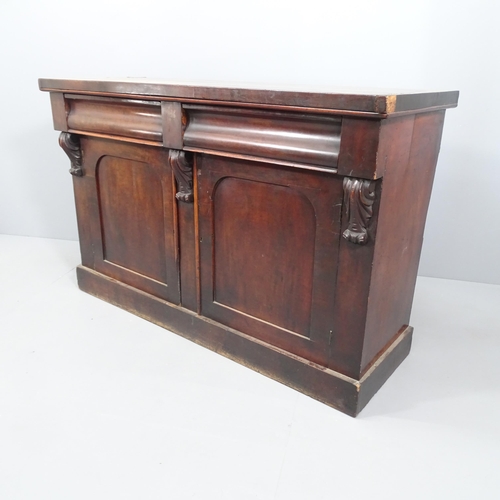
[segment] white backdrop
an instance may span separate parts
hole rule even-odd
[[[77,239],[69,161],[57,144],[58,135],[52,128],[49,94],[38,92],[37,77],[87,78],[135,76],[185,81],[255,82],[273,84],[295,84],[461,91],[459,107],[448,111],[429,214],[420,269],[422,275],[500,284],[500,121],[496,116],[500,107],[500,38],[498,33],[499,3],[493,0],[459,1],[440,0],[282,1],[194,0],[174,1],[87,0],[83,2],[56,0],[2,0],[0,7],[0,38],[2,102],[0,128],[0,233],[67,239]]]

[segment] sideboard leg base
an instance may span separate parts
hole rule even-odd
[[[353,417],[359,413],[409,353],[411,343],[413,328],[407,326],[364,375],[361,379],[357,380],[297,356],[221,324],[187,309],[170,303],[80,265],[77,270],[79,287],[84,291],[133,313],[271,378],[280,382]]]

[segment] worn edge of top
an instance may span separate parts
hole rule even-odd
[[[102,95],[126,95],[144,97],[188,99],[255,104],[303,107],[382,114],[417,111],[429,108],[448,108],[457,106],[459,91],[397,93],[384,95],[359,92],[346,93],[326,92],[310,92],[302,90],[277,90],[258,88],[230,87],[175,83],[141,80],[78,80],[39,78],[39,88],[43,91],[87,93]]]

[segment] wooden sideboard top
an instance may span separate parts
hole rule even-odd
[[[457,107],[459,91],[400,91],[380,89],[376,90],[335,88],[315,88],[302,86],[272,88],[255,85],[238,84],[234,86],[213,84],[191,84],[139,78],[84,80],[40,78],[39,89],[45,91],[120,97],[131,97],[149,100],[175,100],[185,102],[198,102],[258,106],[278,108],[300,108],[306,110],[342,111],[351,114],[374,114],[382,117],[390,114],[416,112]]]

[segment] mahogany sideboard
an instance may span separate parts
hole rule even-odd
[[[76,272],[81,289],[181,335],[355,417],[408,354],[412,336],[409,320],[425,223],[446,109],[457,105],[458,92],[366,92],[283,90],[187,85],[141,79],[111,80],[73,80],[39,79],[40,90],[50,92],[54,126],[60,132],[60,144],[71,160],[82,261]]]

